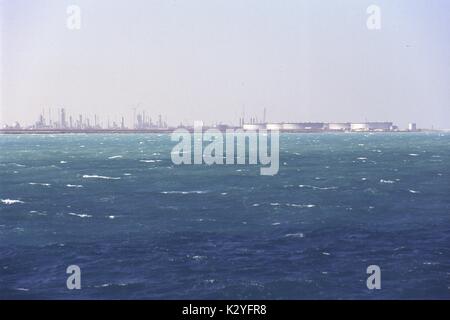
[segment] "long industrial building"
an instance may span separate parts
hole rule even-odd
[[[392,122],[370,122],[352,123],[348,122],[344,123],[334,123],[312,122],[301,122],[297,123],[291,122],[293,123],[261,123],[243,124],[242,128],[245,130],[277,130],[287,132],[319,132],[323,131],[338,132],[382,132],[395,131],[396,129]]]

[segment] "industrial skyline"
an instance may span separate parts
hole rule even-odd
[[[125,116],[110,116],[102,117],[97,114],[89,115],[79,113],[74,116],[68,113],[66,108],[62,107],[60,108],[44,108],[34,123],[28,124],[22,123],[21,120],[17,120],[12,124],[6,124],[2,127],[5,129],[72,129],[80,130],[89,129],[135,129],[139,130],[144,129],[163,129],[168,127],[167,120],[160,114],[158,115],[156,120],[154,121],[147,111],[134,108],[133,115],[131,119],[131,126],[126,124]]]
[[[133,108],[130,125],[126,125],[126,118],[122,115],[118,117],[107,116],[102,118],[96,114],[92,116],[81,114],[72,115],[65,107],[60,108],[44,108],[34,123],[30,124],[22,124],[19,120],[12,124],[4,125],[1,132],[11,132],[18,130],[37,132],[55,131],[92,132],[105,130],[122,131],[151,131],[168,130],[181,127],[188,128],[193,128],[192,124],[186,123],[169,126],[167,119],[160,114],[153,118],[149,111]],[[403,131],[413,132],[423,130],[418,128],[416,123],[409,123],[407,127],[401,128],[391,121],[335,122],[301,122],[292,120],[283,122],[274,122],[268,121],[266,108],[264,107],[262,117],[254,116],[246,117],[244,111],[242,116],[238,120],[239,124],[216,122],[207,126],[221,129],[232,128],[241,128],[248,131],[263,130],[278,130],[284,132],[333,132],[380,131],[384,132],[397,131]]]

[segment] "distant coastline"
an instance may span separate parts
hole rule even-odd
[[[0,129],[0,134],[138,134],[146,134],[144,133],[153,134],[167,134],[178,128],[165,128],[163,129]],[[415,131],[404,130],[386,131],[345,131],[323,130],[279,130],[283,133],[388,133],[407,133],[430,132],[448,132],[447,130],[427,129],[420,129]],[[215,127],[204,127],[205,130],[212,129],[218,129],[224,132],[224,129]],[[243,129],[240,127],[228,127],[225,129]],[[193,128],[189,127],[185,127],[189,132],[193,132]],[[253,130],[244,130],[247,131],[255,131]]]

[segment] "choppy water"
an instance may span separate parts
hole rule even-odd
[[[281,136],[280,169],[278,176],[259,176],[259,166],[174,166],[169,157],[174,144],[167,135],[0,135],[0,298],[137,298],[141,299],[296,298],[324,299],[335,298],[450,298],[450,134],[287,134]],[[66,287],[66,267],[73,264],[80,265],[82,272],[82,290],[69,291]],[[366,267],[372,264],[379,265],[382,271],[382,290],[369,291],[366,286]]]

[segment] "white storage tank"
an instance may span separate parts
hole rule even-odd
[[[391,131],[392,129],[393,123],[391,122],[370,122],[369,124],[368,122],[369,128],[369,130],[374,131]]]
[[[297,123],[283,123],[282,125],[282,129],[287,131],[291,131],[300,130],[302,129],[301,125]]]
[[[303,130],[324,130],[325,128],[325,123],[319,122],[309,122],[305,123],[300,123],[301,126]]]
[[[368,123],[351,123],[351,130],[354,131],[369,131],[369,127]]]
[[[351,129],[351,127],[350,123],[329,123],[328,128],[331,131],[347,131]]]
[[[267,130],[282,130],[282,124],[276,123],[270,123],[266,125]]]

